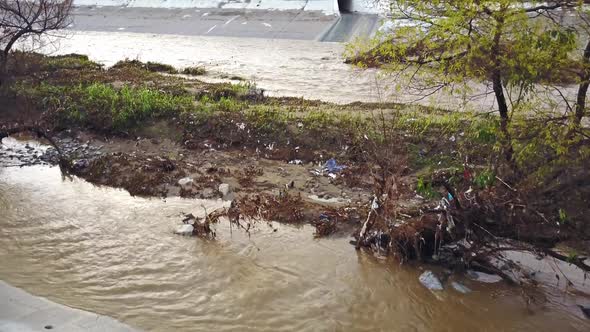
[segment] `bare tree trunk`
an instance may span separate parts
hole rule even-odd
[[[511,136],[509,130],[509,113],[507,104],[505,96],[503,90],[501,79],[501,75],[498,73],[494,73],[492,78],[493,90],[498,104],[498,108],[500,116],[500,129],[503,135],[504,143],[504,155],[507,162],[512,163],[513,161],[513,155],[514,153],[511,140]]]
[[[573,123],[576,128],[581,124],[582,119],[585,115],[586,101],[586,97],[588,89],[590,85],[590,39],[586,45],[583,56],[583,60],[584,70],[581,76],[581,81],[578,90]]]
[[[492,81],[493,89],[498,105],[498,109],[501,121],[500,124],[500,129],[503,135],[504,157],[514,171],[518,171],[513,159],[514,152],[511,137],[509,130],[509,112],[507,102],[503,90],[501,68],[501,61],[499,57],[500,49],[500,41],[503,29],[504,21],[504,17],[501,16],[496,19],[497,23],[493,41],[493,45],[491,50],[494,67],[492,73]]]

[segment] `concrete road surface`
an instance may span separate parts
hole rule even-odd
[[[13,287],[0,280],[0,332],[31,332],[48,331],[71,332],[88,332],[92,331],[101,332],[133,332],[137,330],[119,322],[112,318],[68,307],[55,303],[43,298],[31,295],[20,289]]]
[[[316,40],[341,42],[350,40],[358,35],[367,35],[372,33],[378,28],[378,15],[362,14],[327,15],[320,11],[298,10],[231,9],[223,8],[204,9],[194,8],[176,9],[154,8],[117,7],[98,7],[86,6],[74,8],[74,20],[69,29],[80,31],[102,31],[186,35],[245,37],[272,39]]]

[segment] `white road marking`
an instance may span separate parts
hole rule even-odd
[[[209,29],[206,34],[207,34],[213,30],[218,26],[216,25],[215,25]]]
[[[235,16],[230,19],[224,23],[224,25],[228,25],[230,23],[234,20],[238,18],[239,17],[241,16],[238,15],[236,16]]]

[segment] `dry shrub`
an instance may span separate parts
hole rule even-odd
[[[264,193],[251,195],[240,198],[235,201],[233,205],[233,210],[228,215],[230,219],[239,220],[240,217],[250,219],[274,221],[286,223],[299,223],[303,221],[304,217],[304,203],[300,195],[292,195],[283,190],[278,196]]]

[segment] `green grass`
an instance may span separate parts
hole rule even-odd
[[[78,70],[91,69],[100,69],[102,65],[92,61],[85,55],[73,54],[66,54],[68,55],[52,56],[43,58],[42,63],[42,69],[49,71],[54,71],[66,69],[74,69]]]
[[[64,86],[55,86],[44,84],[34,88],[30,94],[36,94],[44,103],[45,108],[55,109],[62,125],[73,124],[83,125],[103,130],[110,130],[121,131],[138,125],[143,120],[175,115],[181,112],[190,110],[193,106],[193,97],[188,95],[180,96],[171,95],[151,88],[124,86],[118,89],[108,84],[96,83],[90,85]]]

